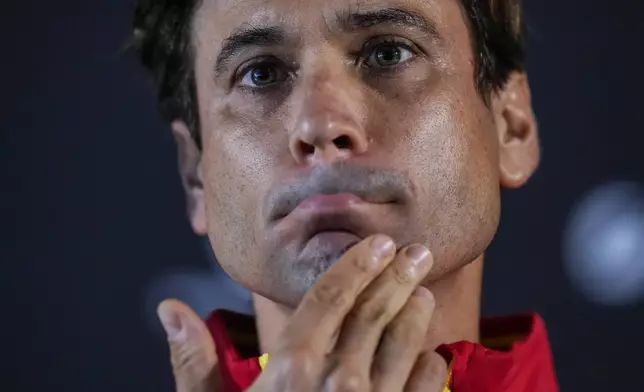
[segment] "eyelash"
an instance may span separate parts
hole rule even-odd
[[[279,69],[282,73],[286,74],[286,77],[290,76],[293,72],[285,69],[286,67],[282,61],[273,56],[266,56],[262,57],[259,57],[252,60],[241,67],[234,77],[234,82],[237,86],[252,70],[267,66],[273,69]],[[240,86],[244,88],[256,90],[272,88],[276,83],[271,84],[266,86]]]
[[[417,49],[408,41],[401,38],[387,37],[380,37],[368,41],[358,53],[356,57],[357,61],[356,65],[364,65],[361,61],[369,58],[375,51],[377,49],[381,47],[391,47],[400,48],[410,52],[412,57],[411,58],[391,67],[383,67],[381,69],[387,72],[397,70],[403,65],[406,64],[419,54]]]
[[[409,52],[411,57],[393,66],[380,68],[375,71],[380,74],[392,73],[398,71],[403,67],[414,61],[415,57],[419,56],[419,50],[407,40],[401,38],[387,37],[377,37],[368,41],[359,51],[352,54],[356,57],[355,65],[361,67],[372,69],[376,69],[365,64],[375,52],[376,49],[387,46],[401,49]],[[234,84],[244,89],[259,90],[269,89],[279,84],[282,80],[262,86],[258,86],[240,85],[250,72],[261,67],[272,67],[271,70],[277,70],[287,78],[293,75],[295,71],[286,69],[285,64],[277,58],[272,56],[266,56],[253,59],[241,67],[234,77]]]

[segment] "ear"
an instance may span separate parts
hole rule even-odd
[[[201,165],[201,152],[189,130],[188,126],[182,121],[176,120],[171,125],[172,131],[177,145],[178,153],[178,161],[179,171],[183,187],[186,194],[187,210],[192,227],[196,234],[201,235],[207,235],[203,183]]]
[[[499,163],[501,186],[507,188],[517,188],[523,185],[532,175],[539,164],[540,154],[537,125],[531,102],[530,90],[526,74],[515,72],[510,77],[504,88],[494,96],[493,108],[499,141]]]

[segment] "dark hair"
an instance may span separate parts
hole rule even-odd
[[[186,122],[198,143],[200,142],[196,98],[196,89],[193,68],[193,57],[191,36],[193,16],[200,5],[201,0],[138,0],[134,20],[134,45],[144,66],[150,70],[158,89],[158,100],[162,115],[169,121],[179,119]],[[524,71],[523,23],[520,0],[461,0],[464,13],[469,24],[473,49],[476,54],[475,80],[478,90],[487,103],[490,94],[502,88],[513,71]]]

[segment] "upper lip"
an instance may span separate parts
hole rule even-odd
[[[346,192],[307,192],[297,196],[285,203],[279,204],[279,208],[275,208],[271,213],[269,220],[278,220],[285,217],[295,210],[300,204],[310,197],[320,194],[350,193],[345,191]],[[353,194],[358,197],[364,202],[374,204],[382,204],[392,202],[395,200],[375,197],[366,193],[362,194],[354,193]]]
[[[281,184],[269,192],[264,208],[265,219],[270,222],[282,219],[291,213],[306,199],[317,194],[338,194],[342,193],[353,194],[367,203],[378,204],[401,202],[410,197],[411,187],[408,180],[398,172],[386,169],[366,167],[345,163],[340,163],[331,166],[317,167],[312,169],[307,176],[292,182]]]

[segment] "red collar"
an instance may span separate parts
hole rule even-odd
[[[544,321],[536,314],[521,315],[483,319],[480,324],[481,344],[476,344],[469,342],[458,342],[441,346],[436,350],[447,359],[452,361],[452,377],[451,384],[453,392],[558,392],[558,388]]]
[[[440,346],[437,350],[452,366],[452,377],[449,383],[453,392],[558,392],[552,357],[543,320],[536,314],[482,319],[480,328],[482,345],[468,342],[459,342]],[[247,389],[261,372],[258,357],[242,358],[233,345],[224,322],[224,312],[213,312],[205,321],[215,341],[225,392],[241,392]]]

